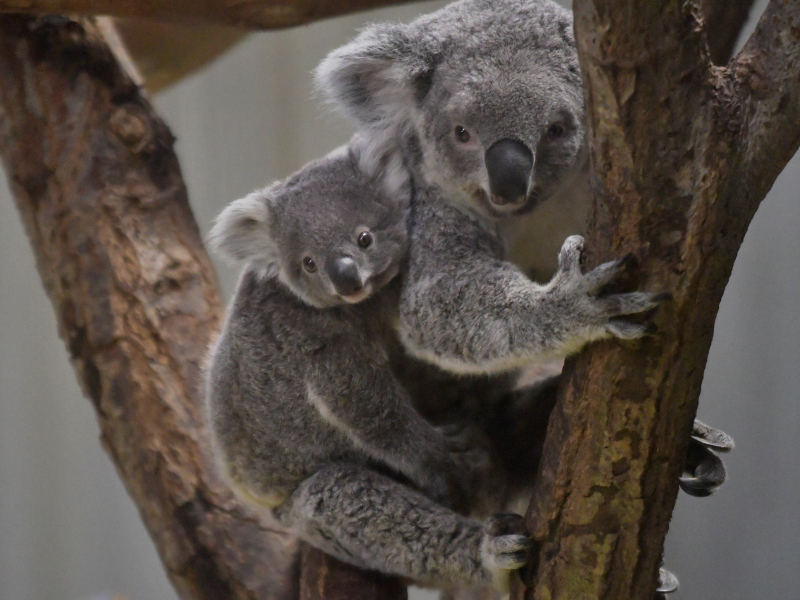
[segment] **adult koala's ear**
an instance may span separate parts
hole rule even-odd
[[[229,204],[218,216],[208,236],[209,243],[214,250],[231,261],[256,261],[270,263],[276,262],[278,257],[278,248],[277,243],[270,234],[270,211],[269,200],[271,187],[252,193],[245,197]]]
[[[392,24],[377,24],[366,29],[351,42],[332,52],[320,63],[315,72],[317,87],[358,127],[372,130],[391,129],[408,117],[429,88],[437,60],[435,41],[408,34],[404,25]]]

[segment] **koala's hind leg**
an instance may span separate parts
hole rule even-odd
[[[505,515],[491,518],[482,523],[462,516],[435,503],[422,494],[386,476],[357,464],[337,463],[325,467],[303,482],[285,504],[274,510],[280,522],[306,542],[341,560],[358,566],[404,577],[423,584],[442,587],[455,582],[488,583],[501,590],[507,589],[509,573],[528,561],[531,543],[527,537],[520,535],[522,519],[516,515]]]

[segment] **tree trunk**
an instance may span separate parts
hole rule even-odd
[[[737,252],[755,210],[800,143],[800,2],[773,0],[744,50],[726,68],[714,67],[709,60],[700,21],[692,7],[681,2],[575,0],[576,30],[584,80],[595,199],[587,241],[589,267],[632,251],[640,264],[632,285],[648,290],[672,292],[674,299],[656,313],[657,334],[637,344],[599,343],[567,362],[563,387],[549,426],[538,484],[526,519],[534,538],[541,544],[533,588],[516,591],[515,598],[558,599],[651,600],[696,406],[718,306]]]
[[[169,577],[181,597],[190,600],[296,600],[299,596],[297,542],[272,522],[237,502],[215,472],[210,454],[203,402],[202,371],[208,347],[220,325],[221,303],[214,274],[189,207],[171,135],[125,69],[120,66],[96,23],[56,17],[39,19],[7,15],[0,18],[0,128],[2,157],[17,205],[36,255],[39,272],[56,312],[60,335],[65,341],[81,385],[96,409],[103,442],[157,547]],[[347,579],[350,589],[363,589],[360,599],[400,598],[397,582],[339,565],[324,585],[334,590],[333,579]],[[311,578],[314,568],[303,565]]]

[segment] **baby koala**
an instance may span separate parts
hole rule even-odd
[[[271,508],[281,523],[309,543],[338,558],[361,567],[399,575],[424,584],[443,586],[453,582],[490,583],[501,589],[507,586],[509,572],[525,564],[531,542],[519,533],[521,517],[501,514],[482,523],[459,515],[445,506],[465,479],[451,457],[445,436],[417,413],[408,394],[392,373],[382,328],[397,305],[398,285],[390,285],[406,259],[408,238],[407,216],[411,193],[407,180],[383,172],[379,182],[360,171],[358,145],[352,144],[306,166],[291,177],[232,203],[221,213],[210,235],[213,245],[228,257],[247,262],[211,360],[207,383],[207,400],[215,451],[233,488],[247,501]]]

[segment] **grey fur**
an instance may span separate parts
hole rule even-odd
[[[208,377],[208,407],[216,452],[234,489],[248,501],[274,508],[279,520],[305,540],[350,563],[441,586],[456,580],[506,587],[509,572],[524,563],[530,543],[523,535],[494,533],[479,522],[459,515],[444,506],[467,482],[450,453],[445,437],[414,410],[410,396],[392,373],[382,327],[396,309],[398,287],[389,283],[406,257],[408,189],[392,185],[393,194],[358,168],[358,150],[354,145],[308,165],[288,179],[233,203],[221,214],[211,236],[216,246],[231,256],[248,261],[212,356]],[[342,297],[328,274],[330,264],[344,256],[355,263],[364,281],[364,293],[357,297]],[[365,249],[357,245],[359,233],[369,230],[373,242]],[[304,272],[302,263],[309,256],[318,266],[314,273]]]
[[[568,237],[559,255],[559,271],[547,286],[537,285],[505,259],[510,241],[505,238],[504,223],[548,200],[581,173],[585,161],[582,86],[572,32],[572,13],[551,2],[523,0],[462,0],[406,25],[377,25],[367,29],[351,43],[331,53],[316,71],[319,85],[354,122],[370,145],[363,159],[366,170],[380,163],[375,157],[399,147],[416,183],[409,266],[400,301],[400,338],[413,356],[454,373],[490,373],[507,371],[551,355],[564,355],[597,338],[612,336],[631,338],[643,335],[644,327],[617,319],[621,316],[646,311],[657,305],[660,296],[643,293],[598,297],[599,291],[624,265],[612,262],[583,277],[579,266],[582,238]],[[486,156],[492,147],[507,139],[535,157],[523,201],[502,203],[491,188]],[[458,141],[457,130],[463,127],[471,133],[467,142]]]
[[[572,32],[572,13],[552,2],[524,0],[461,0],[405,25],[375,25],[366,29],[354,41],[331,53],[317,69],[317,83],[335,105],[349,117],[374,150],[373,159],[401,141],[406,159],[420,182],[439,187],[450,203],[464,204],[480,213],[495,215],[524,212],[555,193],[585,165],[582,86]],[[497,141],[509,138],[520,140],[534,153],[535,161],[528,196],[521,206],[499,206],[491,203],[484,154]],[[461,125],[473,134],[469,143],[461,144],[454,136],[454,127]],[[554,124],[563,127],[563,136],[553,140],[547,133]]]

